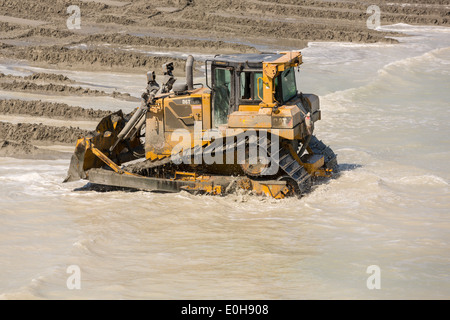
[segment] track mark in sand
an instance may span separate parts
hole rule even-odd
[[[158,12],[159,11],[163,13],[172,13],[176,12],[180,10],[180,8],[174,7],[157,7],[155,8]]]
[[[29,142],[38,141],[55,142],[75,145],[75,143],[80,136],[85,136],[89,135],[91,131],[78,128],[79,127],[66,127],[50,126],[41,124],[21,123],[15,124],[4,122],[0,122],[0,139],[11,141],[25,141]]]
[[[58,150],[52,150],[52,148],[44,147],[37,147],[26,141],[20,141],[0,140],[0,157],[9,157],[25,159],[43,159],[48,160],[64,158],[68,157],[67,155],[68,149],[66,152]],[[59,148],[63,149],[64,147]]]
[[[80,1],[88,3],[89,2],[94,2],[103,4],[111,6],[120,7],[122,7],[131,4],[131,2],[127,2],[108,0],[80,0]]]
[[[84,130],[95,130],[98,124],[99,120],[95,121],[90,121],[70,119],[71,120],[64,119],[60,119],[41,117],[37,117],[25,115],[21,116],[22,115],[0,115],[0,122],[4,122],[14,124],[22,123],[33,124],[41,124],[49,126],[64,127],[72,125]]]
[[[168,38],[149,36],[139,36],[128,34],[110,33],[112,34],[100,34],[88,36],[72,44],[95,43],[106,43],[119,45],[136,46],[145,46],[153,48],[177,49],[184,48],[192,48],[203,53],[206,52],[216,53],[221,52],[232,53],[236,52],[247,53],[259,53],[259,50],[251,46],[246,45],[214,40],[203,40],[180,38]]]
[[[66,68],[81,70],[97,71],[101,70],[118,71],[123,72],[133,70],[133,72],[140,70],[147,72],[149,70],[160,70],[162,65],[169,59],[174,63],[175,71],[175,75],[179,75],[184,74],[185,64],[185,59],[151,56],[145,54],[121,51],[112,49],[108,50],[92,49],[72,49],[62,46],[54,46],[46,47],[42,46],[32,47],[8,46],[0,51],[0,57],[11,59],[32,61],[33,66],[37,64],[47,67],[50,65],[55,66],[62,66]]]
[[[34,117],[45,117],[54,119],[75,120],[89,120],[96,121],[110,114],[110,111],[89,109],[76,106],[70,106],[64,103],[48,102],[37,100],[26,100],[11,99],[7,100],[0,100],[0,114],[7,115],[18,115]]]
[[[39,20],[35,20],[19,18],[8,16],[0,15],[0,21],[15,24],[26,25],[35,27],[43,25],[48,24],[48,22]]]
[[[109,96],[113,98],[118,99],[135,102],[139,102],[141,99],[134,97],[127,93],[122,93],[114,91],[111,93],[107,93],[104,91],[95,90],[79,86],[78,87],[69,85],[57,84],[49,83],[51,84],[37,84],[33,82],[29,81],[20,81],[14,80],[11,82],[0,82],[0,89],[4,90],[13,91],[21,91],[41,93],[45,94],[50,93],[60,95],[72,95],[105,96]]]
[[[67,77],[61,74],[55,74],[38,72],[28,76],[24,76],[24,77],[7,74],[0,72],[0,79],[4,78],[7,79],[26,80],[37,81],[35,80],[53,82],[71,83],[75,83],[75,81],[70,79]]]

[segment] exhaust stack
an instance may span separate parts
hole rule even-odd
[[[193,90],[194,88],[193,79],[193,75],[194,59],[192,55],[189,55],[186,62],[186,82],[188,90]]]

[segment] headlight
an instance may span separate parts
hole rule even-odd
[[[292,128],[293,126],[293,118],[291,117],[272,117],[272,128]]]

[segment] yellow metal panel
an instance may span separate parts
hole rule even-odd
[[[211,94],[207,93],[203,93],[205,94],[202,94],[202,107],[203,111],[202,122],[203,130],[207,130],[212,128],[211,125]]]
[[[294,140],[296,135],[297,131],[299,131],[299,126],[294,127],[296,128],[290,129],[280,129],[268,130],[268,132],[273,132],[279,136],[280,136],[280,138],[291,140]]]
[[[249,111],[258,112],[260,108],[260,106],[258,105],[240,105],[239,107],[239,111]]]
[[[277,64],[282,64],[286,67],[296,66],[302,63],[302,57],[301,52],[280,52],[284,55],[278,59],[272,62],[272,63]]]
[[[230,114],[228,122],[228,127],[231,128],[271,128],[272,123],[271,120],[271,115],[263,114],[252,112],[237,111]]]

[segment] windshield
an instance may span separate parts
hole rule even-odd
[[[214,123],[216,127],[223,124],[227,123],[227,119],[230,109],[231,78],[232,78],[230,70],[221,68],[216,68],[214,71],[215,76],[214,87],[214,99],[213,101]]]
[[[291,99],[295,96],[297,95],[296,79],[295,74],[295,69],[291,67],[291,68],[287,69],[283,72],[281,73],[280,78],[281,84],[281,88],[282,102],[286,102]]]

